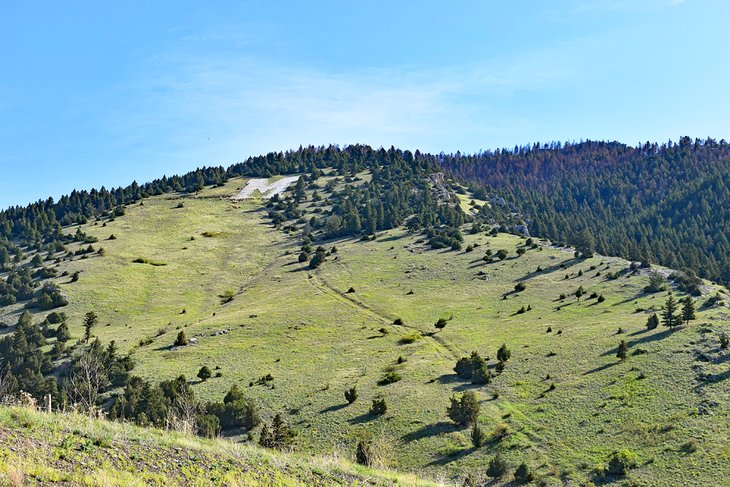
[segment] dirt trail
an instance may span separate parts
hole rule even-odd
[[[393,326],[393,323],[396,317],[375,309],[350,295],[337,289],[316,273],[313,273],[308,281],[315,287],[334,299],[347,304],[361,312],[382,323]],[[431,338],[454,359],[458,360],[463,354],[455,347],[436,333],[434,334],[424,335],[424,337]],[[418,328],[404,324],[399,326],[403,328],[413,330],[422,333]]]

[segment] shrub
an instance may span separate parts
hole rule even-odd
[[[530,470],[529,466],[524,462],[522,462],[515,471],[514,476],[516,481],[525,483],[533,481],[533,475]]]
[[[206,365],[202,366],[197,375],[197,377],[203,381],[205,381],[209,379],[212,375],[211,371]]]
[[[356,388],[357,387],[353,386],[350,388],[345,390],[344,394],[346,401],[350,404],[354,403],[358,397],[358,393]]]
[[[486,475],[492,478],[499,478],[503,477],[506,473],[508,468],[506,461],[502,458],[501,454],[498,453],[489,463],[488,467],[486,471]]]
[[[439,318],[435,324],[434,325],[435,328],[439,330],[442,330],[447,324],[447,320],[444,318]]]
[[[624,476],[628,470],[636,467],[638,461],[636,454],[628,450],[623,450],[614,452],[609,460],[606,471],[609,475],[620,476]]]
[[[378,384],[382,386],[394,383],[399,381],[403,378],[397,372],[393,371],[388,371],[378,382]]]
[[[525,290],[526,289],[526,285],[522,282],[518,282],[514,287],[514,288],[516,292],[521,292]]]
[[[298,262],[301,263],[307,262],[309,259],[309,254],[305,251],[304,251],[300,253],[298,257]]]
[[[467,391],[459,398],[453,395],[450,399],[450,405],[447,409],[447,414],[451,420],[460,425],[464,426],[472,424],[476,422],[480,411],[480,407],[476,395],[473,391]]]
[[[372,466],[373,460],[373,453],[370,445],[362,440],[358,442],[356,450],[356,462],[361,465],[367,466],[368,467]]]
[[[402,326],[404,323],[402,319],[400,318],[396,318],[393,323],[395,325]]]
[[[174,343],[174,346],[184,346],[188,345],[189,341],[184,331],[182,329],[178,334],[176,339]]]
[[[722,350],[727,349],[730,344],[730,338],[725,332],[721,332],[720,337],[719,335],[720,347]]]
[[[660,322],[659,318],[657,314],[652,314],[647,320],[646,327],[648,330],[652,330],[658,327]]]
[[[321,251],[317,251],[310,261],[308,266],[312,269],[317,269],[324,261],[325,263],[326,257],[325,252]]]
[[[385,399],[381,397],[372,399],[371,406],[369,412],[372,415],[377,416],[384,415],[387,411],[387,405]]]
[[[501,362],[507,362],[511,356],[511,351],[507,348],[506,344],[503,344],[498,350],[497,355],[497,359]]]

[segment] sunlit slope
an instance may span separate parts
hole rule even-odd
[[[720,330],[730,330],[726,308],[701,308],[714,289],[698,300],[698,319],[672,334],[662,327],[646,332],[647,309],[660,310],[667,293],[645,294],[646,272],[625,272],[629,264],[618,258],[573,259],[573,253],[545,245],[516,256],[526,240],[512,235],[466,235],[464,246],[479,244],[470,252],[428,251],[418,237],[398,230],[380,234],[374,242],[347,240],[326,243],[337,249],[316,272],[297,262],[300,243],[269,226],[261,201],[228,201],[244,183],[234,179],[224,187],[205,191],[195,198],[151,197],[108,224],[84,225],[82,230],[99,238],[106,254],[66,264],[69,272],[81,270],[79,282],[60,281],[71,302],[67,309],[75,337],[82,334],[81,316],[92,309],[102,318],[94,333],[104,341],[114,339],[124,350],[131,350],[138,365],[135,373],[154,379],[167,379],[183,374],[192,379],[203,364],[223,375],[192,386],[201,398],[219,400],[234,382],[256,399],[266,417],[280,411],[299,432],[298,449],[314,452],[354,449],[356,437],[385,436],[393,445],[393,462],[398,468],[444,470],[450,475],[481,470],[498,450],[512,463],[527,462],[542,476],[586,479],[614,450],[628,448],[639,455],[640,465],[630,476],[650,482],[713,479],[730,474],[727,465],[728,370],[716,341]],[[474,451],[467,431],[453,426],[444,413],[451,394],[473,388],[483,401],[480,422],[486,431],[507,430],[507,434]],[[505,342],[513,353],[504,371],[489,385],[476,387],[458,379],[452,370],[457,358],[477,350],[494,364],[497,348]],[[389,412],[376,419],[367,414],[372,397],[385,396]],[[481,260],[487,249],[508,251],[508,259],[488,264]],[[180,329],[198,343],[182,348],[171,347]],[[347,407],[342,390],[356,384],[361,397]],[[629,345],[629,358],[622,363],[614,354],[621,339]],[[403,378],[384,387],[377,383],[391,369]],[[411,344],[402,339],[417,331],[424,336]],[[441,332],[433,327],[439,317],[449,320]],[[259,386],[256,380],[269,373],[275,379]],[[686,453],[688,441],[695,440],[698,451]],[[587,293],[578,300],[573,294],[581,285]],[[605,279],[609,272],[623,272],[617,280]],[[524,291],[515,292],[517,282],[525,283]],[[589,297],[594,292],[606,301]]]

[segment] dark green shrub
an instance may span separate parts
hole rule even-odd
[[[386,402],[384,398],[380,397],[381,398],[373,398],[369,412],[372,415],[378,416],[383,415],[387,412],[387,406]]]
[[[475,393],[472,391],[467,391],[459,398],[453,395],[450,399],[450,405],[447,409],[447,414],[449,418],[457,424],[464,426],[476,423],[480,410],[480,406]]]
[[[348,404],[351,404],[355,402],[358,397],[358,393],[356,388],[357,387],[353,386],[352,387],[346,390],[345,390],[344,394],[346,401],[347,399]]]

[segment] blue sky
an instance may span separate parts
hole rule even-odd
[[[718,0],[401,1],[280,1],[153,1],[48,1],[6,2],[0,24],[0,208],[101,185],[111,187],[187,171],[202,165],[227,165],[261,153],[306,145],[364,143],[440,152],[467,152],[551,140],[607,139],[628,142],[677,140],[682,135],[730,139],[730,28],[730,1]]]

